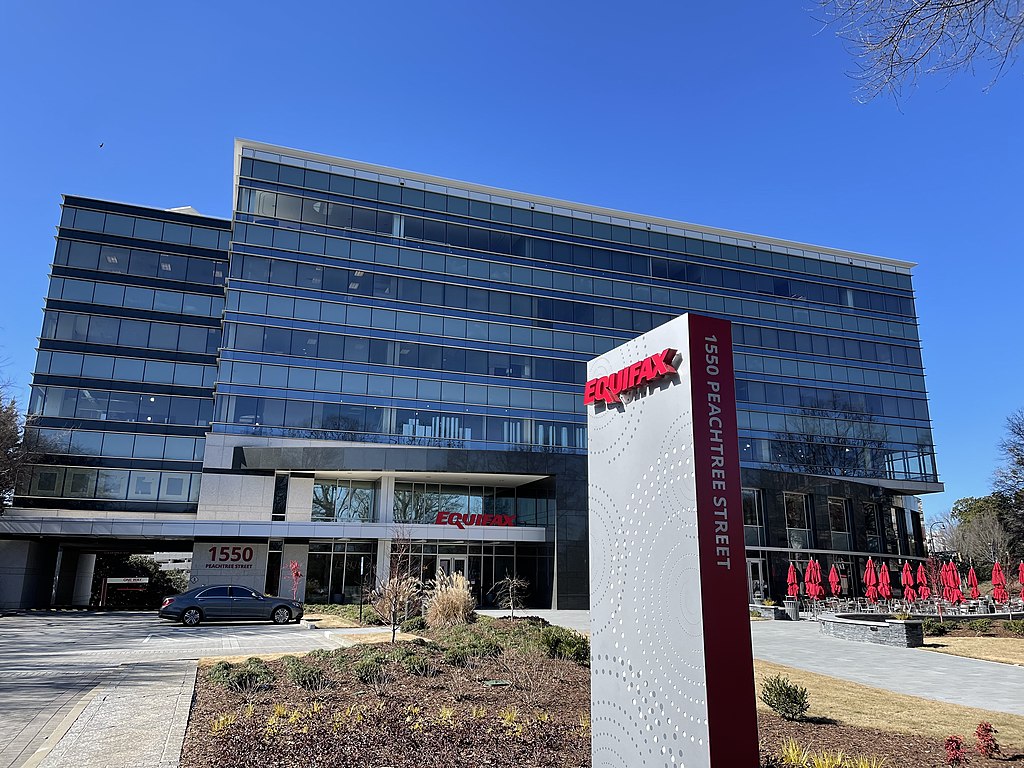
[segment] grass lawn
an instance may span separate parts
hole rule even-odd
[[[830,718],[846,724],[866,728],[928,736],[941,740],[951,734],[960,734],[969,738],[980,721],[987,720],[998,729],[1000,743],[1024,748],[1024,717],[982,710],[895,693],[763,661],[755,660],[755,678],[758,690],[765,677],[780,674],[807,688],[810,695],[810,717]],[[758,709],[768,711],[766,706],[758,700]]]
[[[927,637],[924,647],[926,650],[984,660],[1024,666],[1024,639],[1000,637],[964,637],[944,636],[942,637]]]

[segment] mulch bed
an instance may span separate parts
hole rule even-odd
[[[942,623],[949,629],[946,635],[937,635],[927,634],[928,638],[936,638],[945,636],[952,637],[999,637],[1016,639],[1024,642],[1024,638],[1019,634],[1011,632],[1006,629],[1004,620],[997,620],[991,621],[991,627],[983,632],[972,630],[968,625],[973,620],[947,620]],[[984,615],[977,618],[984,620]]]
[[[303,657],[306,664],[323,671],[331,686],[315,694],[290,682],[285,660],[265,662],[275,675],[271,687],[246,696],[209,679],[207,669],[200,669],[180,768],[220,768],[234,766],[337,768],[356,765],[372,768],[421,768],[425,766],[552,767],[590,767],[589,669],[567,660],[547,658],[527,642],[497,657],[471,658],[466,668],[445,663],[440,645],[418,646],[401,644],[402,650],[427,660],[438,670],[435,676],[416,676],[390,657],[391,646],[345,649]],[[812,751],[828,750],[884,758],[887,768],[938,768],[946,764],[943,745],[935,739],[853,727],[826,721],[791,723],[765,712],[758,712],[764,763],[789,737]],[[360,659],[372,653],[390,654],[385,666],[390,679],[368,684],[357,679],[354,669]],[[993,766],[1001,764],[972,754],[970,766]],[[519,631],[509,622],[502,620],[488,624],[503,631]]]

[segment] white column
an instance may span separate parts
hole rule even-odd
[[[377,545],[376,582],[380,584],[387,582],[390,578],[391,564],[391,547],[392,543],[390,539],[379,539]]]
[[[308,522],[311,520],[312,500],[314,478],[302,477],[293,476],[289,477],[285,514],[286,521]]]
[[[96,554],[79,554],[72,598],[72,605],[78,607],[88,607],[90,602],[94,571],[96,560]]]
[[[390,526],[394,521],[394,506],[395,478],[392,476],[383,476],[380,481],[380,485],[377,497],[377,510],[378,514],[377,518],[380,523]]]

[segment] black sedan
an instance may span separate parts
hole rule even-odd
[[[233,585],[218,585],[198,587],[178,595],[164,599],[158,614],[160,618],[179,621],[186,626],[197,627],[202,621],[269,620],[278,625],[300,620],[303,614],[302,603],[284,598],[267,596],[248,587]]]

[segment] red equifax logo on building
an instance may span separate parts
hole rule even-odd
[[[462,529],[468,526],[498,526],[515,527],[515,515],[509,515],[469,514],[445,511],[439,511],[436,517],[435,524],[442,525],[452,525]]]
[[[620,402],[620,394],[645,384],[651,383],[678,372],[672,363],[677,353],[675,349],[668,348],[659,353],[627,366],[616,373],[590,380],[585,384],[584,401],[587,405],[600,401],[611,404]]]

